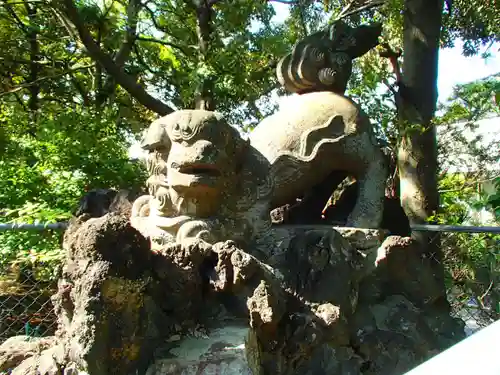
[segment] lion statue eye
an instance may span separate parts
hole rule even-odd
[[[177,123],[173,125],[171,129],[171,133],[170,137],[172,141],[176,142],[177,141],[182,140],[183,136],[180,125]]]
[[[188,126],[184,127],[179,124],[180,123],[174,123],[176,124],[172,125],[170,133],[170,137],[173,142],[185,141],[189,141],[190,140],[196,135],[198,126]]]

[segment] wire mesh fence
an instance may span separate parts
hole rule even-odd
[[[465,330],[468,335],[500,319],[500,233],[487,233],[483,232],[471,233],[446,232],[435,235],[436,240],[440,240],[444,265],[448,298],[454,316],[461,318],[466,324]]]
[[[39,229],[33,224],[27,227],[15,224],[4,224],[0,229],[0,342],[9,337],[17,335],[40,336],[48,336],[54,333],[56,325],[56,318],[51,301],[51,297],[55,292],[62,256],[61,244],[63,227],[52,228],[45,225],[38,225]]]
[[[51,296],[55,293],[56,285],[56,281],[50,281],[38,280],[33,274],[33,269],[32,265],[21,264],[13,262],[5,265],[0,268],[0,343],[12,336],[21,335],[25,335],[33,337],[40,337],[53,335],[56,327],[56,318],[51,300]]]
[[[462,319],[466,324],[466,333],[470,334],[490,324],[500,318],[500,233],[469,233],[445,232],[432,234],[433,240],[441,243],[448,295],[453,315]],[[13,260],[0,262],[0,343],[11,336],[20,335],[36,336],[40,337],[52,335],[56,328],[56,318],[50,296],[56,292],[56,277],[46,277],[46,266],[42,263]],[[53,261],[49,267],[54,268]]]

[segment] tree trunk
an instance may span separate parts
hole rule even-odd
[[[208,0],[198,0],[193,2],[196,8],[197,22],[196,32],[197,32],[199,50],[200,54],[200,60],[206,65],[208,66],[210,42],[212,30],[212,3]],[[215,108],[215,104],[213,94],[214,82],[212,77],[205,77],[200,83],[197,88],[195,103],[195,108],[213,111]]]
[[[402,138],[398,150],[398,163],[400,182],[401,204],[412,224],[420,224],[427,223],[429,218],[438,212],[439,204],[439,197],[437,183],[437,172],[438,168],[437,155],[436,130],[432,122],[436,108],[437,98],[437,79],[439,46],[443,0],[406,0],[404,14],[404,55],[402,80],[400,89],[401,97],[400,115],[402,128]],[[435,258],[436,264],[436,276],[442,277],[441,259],[438,240],[435,234],[426,232],[414,232],[414,237],[426,251],[427,256]]]
[[[30,72],[29,79],[30,87],[29,85],[30,97],[28,105],[34,120],[36,119],[36,113],[38,109],[38,97],[40,89],[39,85],[36,82],[38,78],[39,70],[39,55],[38,36],[36,24],[36,16],[37,12],[36,3],[31,5],[26,2],[24,3],[29,19],[29,29],[28,36],[30,47]]]

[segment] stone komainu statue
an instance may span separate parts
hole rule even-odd
[[[147,162],[149,177],[147,183],[150,194],[139,198],[134,204],[132,210],[132,224],[147,236],[160,245],[168,243],[180,243],[189,238],[199,238],[211,243],[231,239],[247,245],[270,229],[269,203],[273,185],[268,172],[269,166],[267,160],[246,141],[241,138],[237,130],[230,126],[218,113],[202,110],[181,110],[154,121],[148,129],[142,143],[142,147],[149,152]]]
[[[197,110],[182,110],[154,121],[149,128],[142,147],[149,151],[148,162],[150,195],[139,198],[134,204],[132,212],[132,223],[158,243],[178,243],[187,238],[202,238],[211,243],[230,238],[244,243],[273,242],[270,238],[270,212],[272,208],[288,203],[322,181],[333,171],[344,170],[355,176],[360,183],[360,193],[356,204],[347,222],[348,226],[377,228],[381,220],[386,176],[386,165],[384,157],[374,138],[370,121],[356,104],[343,95],[352,67],[352,60],[361,55],[377,44],[380,26],[365,26],[353,29],[343,23],[337,23],[329,29],[312,35],[299,42],[290,54],[284,57],[278,67],[278,78],[288,91],[301,93],[294,108],[279,111],[261,122],[251,134],[249,142],[243,140],[237,131],[227,124],[221,116],[213,112]]]
[[[364,54],[378,43],[377,39],[381,32],[380,25],[362,26],[354,29],[341,22],[337,22],[328,29],[311,35],[298,42],[292,51],[278,63],[277,72],[280,83],[290,92],[299,94],[290,106],[263,120],[250,134],[250,143],[267,158],[271,166],[271,174],[275,182],[271,204],[273,208],[289,203],[323,181],[334,171],[344,171],[356,178],[359,183],[358,199],[347,221],[347,226],[371,228],[378,228],[381,222],[387,172],[387,161],[374,135],[372,124],[357,104],[343,94],[352,71],[352,60]]]

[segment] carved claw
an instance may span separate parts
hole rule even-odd
[[[176,238],[176,242],[181,244],[186,241],[190,239],[194,239],[203,241],[210,244],[214,244],[214,238],[211,225],[205,221],[199,220],[194,220],[184,223],[179,229]]]
[[[132,207],[131,217],[133,218],[138,217],[146,217],[149,215],[150,207],[150,202],[152,198],[152,196],[148,195],[143,195],[136,199],[133,204]]]

